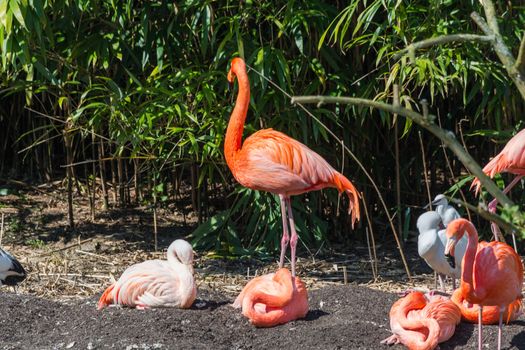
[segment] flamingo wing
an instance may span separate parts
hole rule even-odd
[[[130,267],[126,270],[115,284],[113,291],[113,299],[116,304],[132,306],[153,307],[188,307],[194,300],[196,291],[194,286],[192,278],[190,282],[180,278],[179,274],[165,261],[159,260],[150,260]],[[188,288],[181,289],[181,283],[191,282],[189,289],[192,290],[189,295],[182,295],[181,290],[187,290]]]
[[[243,169],[236,174],[237,180],[243,185],[247,187],[279,194],[293,195],[329,186],[337,172],[319,155],[301,143],[280,132],[270,129],[265,129],[257,132],[246,139],[236,159],[236,167]]]
[[[520,259],[511,247],[501,242],[494,241],[489,243],[485,242],[480,242],[474,263],[474,277],[473,281],[477,296],[481,298],[485,295],[483,305],[494,305],[501,306],[510,304],[518,298],[521,294],[521,288],[523,284],[523,266]]]

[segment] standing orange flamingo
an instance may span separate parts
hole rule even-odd
[[[250,319],[251,323],[258,327],[271,327],[301,318],[305,317],[308,311],[308,298],[306,288],[304,284],[298,277],[292,278],[289,270],[285,268],[281,268],[277,272],[257,277],[248,282],[248,283],[233,303],[233,307],[238,308],[242,307],[242,311],[245,316]]]
[[[462,294],[460,289],[456,289],[452,294],[451,299],[459,308],[461,312],[462,320],[471,323],[477,323],[479,316],[479,306],[477,305],[468,303]],[[522,314],[522,298],[520,297],[510,304],[504,311],[503,318],[507,323],[515,320]],[[494,324],[498,324],[500,310],[498,306],[484,306],[482,312],[482,324],[487,325]],[[481,244],[487,242],[481,242]]]
[[[461,318],[461,314],[459,309],[452,301],[445,297],[437,295],[427,296],[420,292],[416,291],[409,293],[404,297],[395,302],[390,311],[390,324],[393,335],[380,342],[389,345],[397,344],[401,343],[411,350],[428,350],[435,349],[439,343],[445,342],[453,336],[455,329]]]
[[[509,140],[501,152],[497,155],[483,168],[483,172],[492,178],[498,173],[507,172],[517,175],[516,176],[509,185],[504,188],[503,192],[505,194],[517,184],[525,174],[525,129],[523,129]],[[498,236],[501,232],[495,223],[491,223],[491,227],[496,240],[498,240]],[[488,206],[490,212],[495,213],[497,204],[498,203],[497,199],[493,199]],[[475,178],[471,186],[475,188],[476,195],[479,191],[481,186],[479,179]],[[516,251],[516,242],[514,233],[512,233],[513,243],[514,248]]]
[[[291,257],[292,277],[296,275],[295,265],[297,237],[291,205],[290,196],[334,186],[341,192],[346,192],[349,198],[349,212],[351,216],[352,227],[359,218],[359,195],[355,187],[348,179],[333,168],[319,155],[301,143],[282,133],[271,129],[260,130],[249,137],[242,143],[242,136],[250,98],[250,88],[245,63],[242,58],[233,58],[227,78],[231,85],[237,76],[239,90],[235,105],[230,118],[226,133],[224,151],[227,164],[236,180],[242,185],[251,189],[267,191],[279,195],[281,204],[281,212],[283,224],[283,230],[279,268],[283,267],[286,250],[289,242],[291,250]],[[287,215],[291,233],[290,238],[286,219]]]
[[[139,309],[144,309],[152,307],[170,307],[189,308],[195,299],[197,291],[193,274],[193,251],[191,245],[186,241],[179,239],[171,243],[167,251],[167,261],[161,260],[150,260],[133,265],[126,269],[118,280],[106,289],[99,300],[98,305],[99,310],[113,304],[130,306]]]
[[[511,247],[504,243],[495,241],[489,243],[483,242],[478,249],[478,234],[473,224],[465,219],[456,219],[447,226],[447,244],[445,248],[445,254],[454,254],[454,247],[466,232],[468,239],[467,249],[463,259],[461,283],[459,288],[467,303],[479,305],[478,322],[479,327],[478,336],[478,349],[482,350],[482,319],[484,306],[497,306],[499,310],[498,350],[501,350],[502,321],[503,315],[509,304],[522,297],[521,290],[523,282],[523,266],[519,256]]]

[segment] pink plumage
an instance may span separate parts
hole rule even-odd
[[[105,290],[98,303],[98,310],[110,305],[123,305],[142,309],[152,307],[170,307],[189,308],[195,299],[197,291],[193,275],[193,251],[191,245],[183,240],[176,240],[169,247],[167,253],[167,260],[150,260],[130,266],[115,283]]]

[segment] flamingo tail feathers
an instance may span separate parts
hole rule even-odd
[[[488,163],[487,163],[483,169],[483,172],[491,178],[493,178],[495,174],[499,173],[503,171],[510,165],[504,154],[501,153],[496,156]],[[481,183],[479,179],[475,178],[472,183],[470,189],[475,189],[475,195],[478,195],[481,188]]]
[[[511,321],[515,320],[520,316],[523,311],[522,297],[520,297],[510,304],[509,305],[507,311],[507,318],[506,322],[507,324]]]
[[[360,194],[352,183],[343,175],[337,172],[334,178],[334,182],[337,188],[341,192],[346,192],[349,199],[349,205],[348,212],[351,216],[351,224],[353,230],[355,222],[360,220],[360,208],[359,204]]]
[[[97,309],[100,310],[114,302],[112,292],[114,288],[114,284],[110,286],[103,292],[103,293],[98,302],[98,304]]]

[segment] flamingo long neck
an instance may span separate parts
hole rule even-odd
[[[238,81],[239,89],[235,105],[230,118],[226,133],[224,151],[227,164],[232,171],[235,171],[234,163],[235,155],[241,148],[244,125],[247,114],[250,98],[250,89],[249,82],[245,67],[237,65],[233,69]]]
[[[172,268],[176,269],[183,265],[181,261],[179,259],[174,249],[168,249],[167,254],[167,259],[168,263]]]
[[[179,281],[179,297],[180,307],[185,308],[190,307],[194,300],[196,295],[196,289],[193,274],[193,266],[189,264],[186,264],[181,261],[176,253],[175,249],[168,249],[167,256],[167,260],[169,265],[173,270],[177,277]]]
[[[476,256],[478,244],[478,234],[475,228],[472,223],[466,222],[465,226],[461,228],[466,230],[468,241],[466,251],[463,260],[462,266],[461,283],[460,287],[463,295],[470,302],[475,303],[475,300],[478,299],[473,283],[473,271],[474,261]]]

